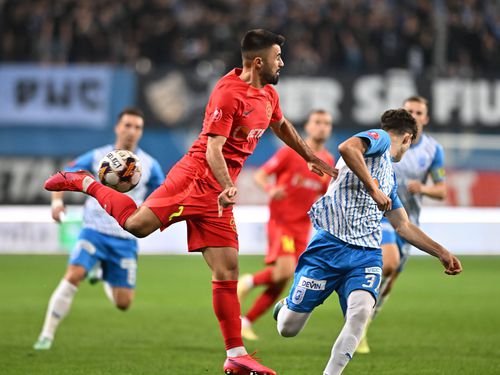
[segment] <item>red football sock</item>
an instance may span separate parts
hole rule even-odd
[[[285,287],[285,284],[280,284],[276,285],[270,285],[256,300],[251,308],[248,312],[245,317],[251,322],[253,322],[266,312],[278,299]]]
[[[261,285],[271,285],[273,280],[272,279],[272,275],[274,267],[266,267],[265,269],[254,274],[253,279],[253,284],[254,286]]]
[[[86,193],[94,197],[105,210],[107,213],[115,218],[122,228],[129,216],[136,211],[137,207],[136,203],[127,195],[97,182],[92,182],[86,190]]]
[[[237,281],[230,280],[232,281],[212,281],[213,299],[213,307],[219,323],[222,334],[224,338],[226,350],[237,347],[243,346],[241,331],[240,306],[237,295]]]

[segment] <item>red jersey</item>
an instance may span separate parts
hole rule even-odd
[[[310,171],[305,160],[289,147],[285,146],[276,152],[274,156],[270,159],[261,167],[266,174],[272,174],[276,175],[276,185],[285,187],[285,197],[281,199],[272,199],[270,202],[270,214],[271,218],[279,222],[295,223],[296,222],[308,222],[309,220],[307,213],[311,206],[320,195],[326,192],[331,177],[327,175],[320,176]],[[315,155],[333,167],[334,165],[334,158],[328,151],[324,150],[317,153]]]
[[[256,88],[241,80],[239,76],[243,70],[238,68],[233,70],[220,79],[213,90],[206,108],[202,131],[188,152],[190,156],[205,158],[208,135],[220,135],[228,138],[223,147],[222,152],[228,166],[231,177],[235,179],[248,156],[252,154],[260,138],[271,123],[279,122],[283,117],[280,107],[278,94],[271,85],[267,85],[260,89]]]

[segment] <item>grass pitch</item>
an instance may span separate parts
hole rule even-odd
[[[31,348],[40,331],[49,297],[62,276],[66,262],[65,256],[5,256],[0,257],[0,374],[44,375],[159,374],[221,374],[224,357],[223,343],[211,305],[210,272],[200,256],[144,256],[140,258],[136,301],[130,310],[124,313],[113,308],[104,295],[101,285],[91,286],[84,282],[75,299],[71,313],[61,325],[52,350],[47,352],[35,352]],[[344,373],[380,375],[430,374],[500,374],[500,257],[462,257],[465,272],[456,278],[444,275],[437,261],[428,257],[411,259],[383,311],[372,325],[369,336],[372,352],[368,355],[356,355]],[[278,337],[270,312],[254,325],[262,340],[246,343],[249,351],[258,350],[263,363],[277,370],[280,375],[306,375],[321,374],[329,355],[332,344],[342,325],[342,318],[336,295],[332,295],[324,305],[317,308],[304,331],[297,338],[287,339]],[[241,272],[251,272],[261,268],[262,257],[240,257]],[[245,312],[249,304],[244,303]]]

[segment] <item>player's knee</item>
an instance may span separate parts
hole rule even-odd
[[[64,277],[70,283],[75,286],[79,286],[80,282],[85,278],[85,269],[82,268],[84,267],[70,267],[67,271]]]
[[[286,261],[278,263],[274,270],[273,275],[273,281],[277,283],[285,283],[289,281],[293,277],[295,269],[295,260],[290,257],[285,257]]]
[[[368,303],[360,303],[349,307],[350,312],[348,318],[357,322],[363,322],[368,321],[372,313],[373,309],[373,305]]]
[[[214,276],[216,280],[237,280],[238,278],[239,271],[238,262],[236,261],[234,262],[228,262],[222,263],[214,268],[213,271]]]
[[[147,236],[151,233],[151,231],[146,224],[142,220],[135,218],[130,217],[126,222],[124,228],[126,230],[133,235],[138,238],[143,238]]]
[[[132,297],[126,296],[127,297],[122,297],[117,299],[115,302],[116,307],[120,310],[123,311],[125,311],[129,309],[132,303]]]
[[[233,267],[227,267],[215,269],[213,271],[213,275],[215,280],[237,280],[239,271],[238,272],[238,267],[237,265]]]
[[[278,329],[279,334],[283,337],[287,337],[287,338],[291,337],[295,337],[300,331],[300,330],[297,326],[297,325],[292,322],[285,319],[281,320],[283,321],[278,321],[277,329]]]
[[[383,266],[383,275],[384,277],[388,277],[390,276],[397,271],[398,266],[398,262],[394,261],[387,261],[389,262],[385,262]]]

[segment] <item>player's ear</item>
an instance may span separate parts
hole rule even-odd
[[[254,58],[254,63],[255,67],[260,68],[258,69],[262,68],[264,61],[263,63],[263,58],[259,56],[258,56]]]

